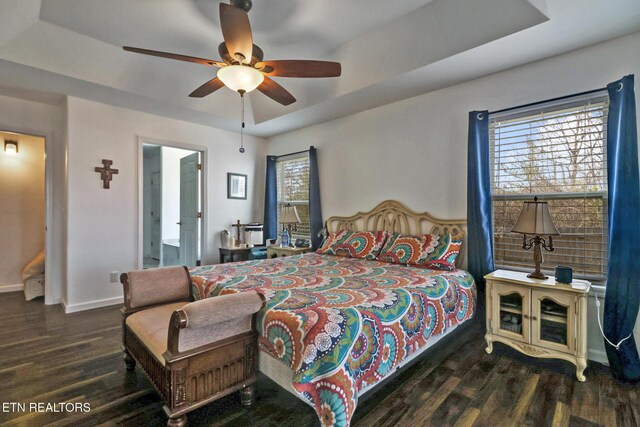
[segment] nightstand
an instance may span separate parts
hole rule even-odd
[[[267,258],[283,257],[292,255],[296,255],[306,253],[311,251],[311,247],[282,247],[275,245],[267,247]]]
[[[219,249],[220,263],[232,262],[239,261],[244,261],[248,260],[251,248],[228,248],[220,247]]]
[[[502,270],[498,270],[485,276],[486,282],[486,331],[487,353],[491,353],[493,349],[493,342],[502,342],[525,354],[535,357],[563,359],[576,365],[576,376],[579,381],[585,381],[584,371],[587,363],[587,295],[591,284],[586,281],[576,280],[571,284],[562,284],[555,282],[553,275],[545,280],[531,279],[524,273]]]

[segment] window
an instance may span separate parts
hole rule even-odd
[[[295,206],[301,221],[297,226],[297,231],[292,232],[293,237],[306,238],[310,238],[309,194],[309,158],[307,154],[303,157],[287,158],[277,161],[277,177],[278,207],[277,211],[278,219],[278,228],[280,233],[282,229],[282,225],[280,221],[282,206],[288,203]]]
[[[494,259],[496,266],[529,271],[532,267],[532,251],[522,249],[522,235],[509,232],[518,218],[524,200],[530,200],[535,196],[549,203],[549,209],[560,235],[553,239],[555,252],[543,251],[544,260],[542,269],[552,273],[556,265],[572,266],[575,276],[603,282],[606,275],[608,250],[606,148],[606,123],[608,108],[608,99],[605,94],[595,96],[591,94],[590,98],[574,98],[501,115],[490,115],[490,152],[494,233]]]

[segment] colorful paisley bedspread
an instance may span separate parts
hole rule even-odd
[[[289,257],[197,267],[191,270],[195,298],[200,299],[222,294],[254,290],[266,296],[267,306],[258,313],[257,320],[261,349],[287,365],[295,372],[293,387],[316,411],[323,426],[348,426],[357,404],[358,392],[365,387],[378,382],[393,372],[399,363],[425,346],[430,339],[473,317],[476,305],[476,289],[471,275],[463,270],[439,271],[409,267],[381,262],[311,253]]]

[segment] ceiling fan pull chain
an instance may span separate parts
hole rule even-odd
[[[243,146],[243,133],[245,126],[245,122],[244,95],[244,91],[239,91],[241,98],[241,146],[239,150],[240,154],[245,152],[245,150]]]

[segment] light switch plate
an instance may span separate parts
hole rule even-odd
[[[111,283],[115,283],[119,282],[119,272],[117,271],[114,271],[110,272],[110,281]]]

